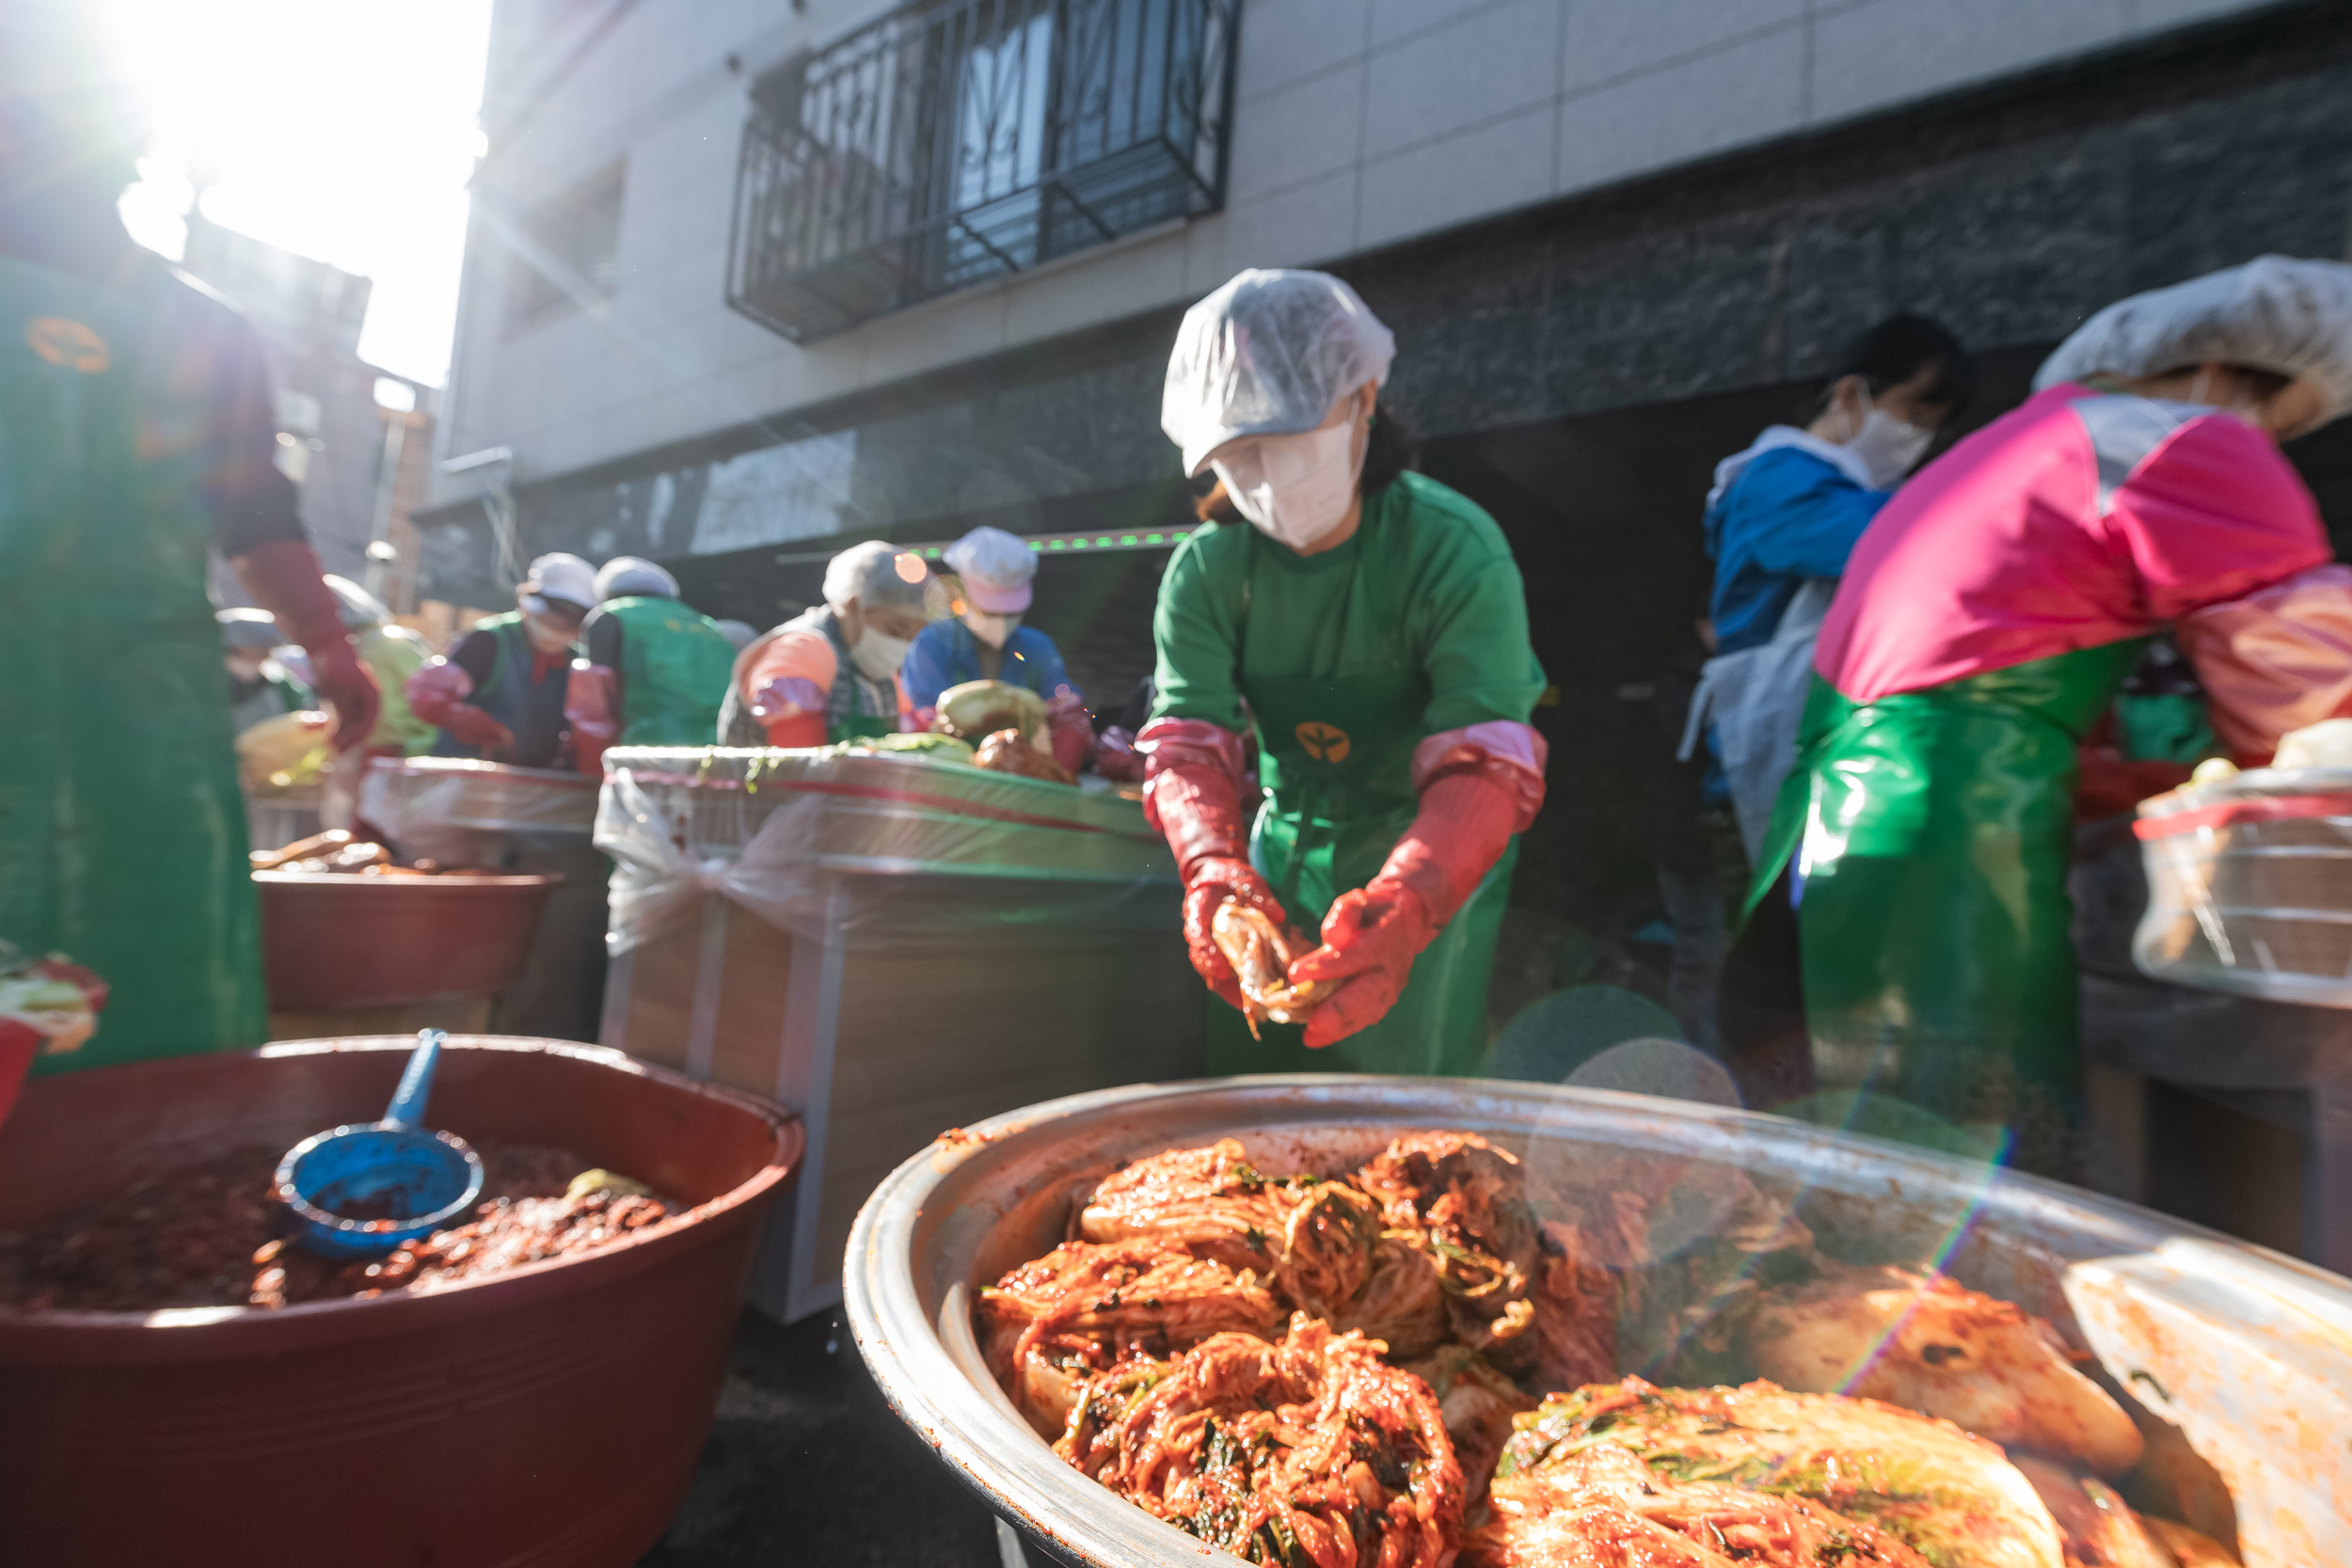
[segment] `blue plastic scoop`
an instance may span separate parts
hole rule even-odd
[[[316,1253],[340,1259],[379,1256],[444,1227],[477,1202],[485,1180],[482,1159],[460,1137],[420,1127],[445,1037],[443,1031],[427,1029],[420,1037],[382,1121],[341,1126],[301,1141],[285,1154],[275,1174],[276,1192],[298,1218],[295,1240]]]

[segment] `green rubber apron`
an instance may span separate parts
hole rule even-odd
[[[217,626],[204,590],[212,520],[204,500],[208,386],[181,390],[171,378],[178,284],[157,265],[129,288],[112,289],[66,274],[0,257],[0,937],[33,954],[57,950],[96,970],[112,988],[97,1034],[77,1052],[39,1059],[37,1074],[261,1043],[265,1031],[258,917],[230,725],[230,694]]]
[[[1410,763],[1432,690],[1426,673],[1399,636],[1387,638],[1370,659],[1341,674],[1268,676],[1248,672],[1249,580],[1258,562],[1259,537],[1253,529],[1240,604],[1242,684],[1258,732],[1265,796],[1252,832],[1251,857],[1298,929],[1312,935],[1338,895],[1369,882],[1414,818],[1419,801],[1410,785]],[[1485,1010],[1495,947],[1518,847],[1517,839],[1431,944],[1416,958],[1406,985],[1389,1013],[1370,1027],[1321,1050],[1303,1046],[1304,1026],[1263,1023],[1253,1040],[1242,1013],[1218,1004],[1211,1006],[1207,1068],[1215,1074],[1325,1070],[1467,1076],[1476,1073],[1486,1051]],[[1376,612],[1375,626],[1401,626],[1383,551],[1365,542],[1357,554],[1355,589]]]
[[[2026,1124],[2043,1110],[2070,1117],[2078,1097],[2077,987],[2067,889],[2078,740],[2106,707],[2144,645],[2138,638],[2025,663],[1918,691],[1854,704],[1816,676],[1800,734],[1800,765],[1784,786],[1748,901],[1753,910],[1797,852],[1802,883],[1798,911],[1806,1011],[1818,1054],[1866,1066],[1867,1081],[1956,1122]]]

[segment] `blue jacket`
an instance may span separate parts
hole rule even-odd
[[[1706,544],[1716,566],[1709,610],[1720,656],[1770,641],[1796,592],[1806,578],[1842,577],[1852,548],[1892,492],[1867,489],[1833,464],[1799,446],[1785,445],[1764,451],[1735,470],[1704,515]]]
[[[942,690],[980,678],[978,639],[958,619],[931,622],[914,641],[900,672],[912,705],[918,710],[935,706]],[[1003,665],[997,678],[1009,684],[1025,687],[1050,700],[1061,688],[1073,690],[1065,665],[1051,637],[1025,625],[1016,628],[1007,641]]]

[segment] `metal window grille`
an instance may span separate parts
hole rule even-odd
[[[950,0],[894,11],[823,51],[788,61],[757,83],[740,150],[727,289],[729,306],[792,341],[808,341],[890,310],[1221,204],[1237,0]]]

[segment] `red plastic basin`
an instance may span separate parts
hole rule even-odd
[[[520,974],[558,875],[453,875],[433,877],[381,877],[262,870],[252,874],[260,897],[269,1007],[278,1012],[314,1012],[485,995],[498,991]]]
[[[627,1568],[654,1544],[683,1497],[711,1419],[761,1218],[802,1157],[802,1127],[781,1107],[587,1045],[458,1036],[442,1057],[431,1120],[462,1135],[559,1146],[700,1206],[688,1222],[586,1255],[546,1261],[425,1295],[156,1313],[0,1312],[0,1563],[337,1564],[337,1568]],[[410,1037],[302,1042],[71,1073],[31,1082],[0,1136],[0,1230],[21,1229],[65,1207],[245,1144],[287,1146],[318,1129],[378,1114],[414,1042]]]

